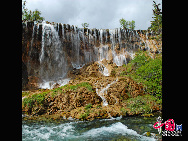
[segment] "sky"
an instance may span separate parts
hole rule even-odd
[[[89,28],[106,29],[113,29],[121,27],[119,21],[122,17],[123,18],[128,21],[130,21],[134,20],[135,22],[135,28],[136,30],[140,29],[145,30],[150,26],[150,21],[152,21],[153,13],[152,9],[154,9],[153,4],[153,0],[25,0],[27,1],[26,6],[26,8],[33,11],[37,9],[42,12],[41,16],[45,18],[45,21],[60,23],[66,24],[75,25],[79,27],[82,27],[81,23],[89,23]],[[157,4],[158,3],[161,3],[160,7],[158,8],[162,9],[162,4],[162,0],[155,0]]]

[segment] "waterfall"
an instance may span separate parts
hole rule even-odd
[[[145,45],[149,44],[148,40],[144,41],[140,36],[140,32],[134,31],[125,30],[120,28],[112,29],[85,29],[60,23],[58,24],[55,23],[51,24],[44,23],[32,24],[23,25],[23,32],[24,42],[23,49],[24,51],[22,57],[24,62],[28,68],[28,72],[29,76],[35,76],[39,78],[40,82],[44,82],[46,83],[52,81],[58,81],[67,77],[68,71],[74,69],[74,68],[79,69],[89,62],[95,61],[99,61],[99,66],[104,76],[109,76],[109,72],[105,65],[100,62],[104,59],[108,60],[118,66],[122,66],[123,64],[127,64],[134,56],[135,51],[141,47],[141,42],[145,42]],[[30,41],[29,50],[28,49],[28,41]]]
[[[109,87],[113,84],[119,80],[117,78],[116,80],[109,84],[104,88],[99,91],[97,87],[96,90],[96,92],[98,96],[100,96],[103,101],[103,106],[107,106],[108,104],[108,103],[105,97],[104,98],[104,94],[107,94],[107,91]]]
[[[122,54],[118,55],[114,55],[113,62],[118,66],[122,66],[123,64],[127,64],[127,63],[126,59],[125,54]]]
[[[40,77],[43,81],[47,81],[56,80],[59,78],[63,78],[66,74],[68,70],[67,65],[67,59],[63,44],[61,43],[60,38],[58,34],[58,32],[53,25],[44,23],[42,23],[42,39],[41,52],[39,57],[40,65],[40,69],[39,73]]]
[[[105,76],[109,76],[110,74],[108,70],[105,66],[104,63],[103,65],[101,61],[98,61],[99,67],[100,72]]]

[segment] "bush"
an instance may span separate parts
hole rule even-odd
[[[40,11],[36,9],[35,11],[28,10],[26,7],[26,0],[25,0],[23,1],[22,2],[22,20],[25,21],[37,21],[37,22],[45,20],[44,19],[44,17],[43,17],[39,16],[42,14],[41,13]]]
[[[157,110],[161,109],[161,104],[162,104],[160,100],[159,100],[155,97],[151,95],[145,95],[143,96],[138,96],[135,98],[131,98],[126,101],[126,102],[128,106],[126,107],[130,110],[128,110],[128,114],[140,114],[140,113],[144,114],[149,113],[153,113],[151,112]],[[126,111],[125,109],[124,111]]]
[[[25,108],[26,105],[28,108],[32,108],[34,105],[35,104],[43,105],[44,103],[45,97],[47,93],[48,92],[42,92],[44,93],[36,94],[35,94],[30,97],[24,98],[23,103]]]
[[[154,59],[142,66],[138,69],[136,70],[136,74],[138,78],[139,78],[141,82],[147,86],[147,92],[151,94],[155,95],[161,98],[162,90],[162,59]]]
[[[158,56],[154,59],[150,58],[148,54],[145,52],[138,52],[133,60],[131,60],[126,69],[127,73],[127,75],[131,77],[134,80],[139,83],[141,83],[145,86],[146,92],[152,95],[156,96],[161,99],[162,97],[162,56],[160,55],[156,55]],[[124,72],[123,74],[125,74]]]

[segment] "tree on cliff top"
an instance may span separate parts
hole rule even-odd
[[[37,21],[37,22],[45,20],[43,19],[45,18],[40,16],[41,14],[41,12],[40,11],[36,9],[35,11],[28,10],[26,7],[26,0],[24,0],[22,3],[22,21]]]
[[[135,21],[134,20],[130,21],[127,21],[123,18],[119,20],[121,27],[126,30],[129,29],[134,30],[135,26]]]
[[[160,3],[158,4],[157,5],[155,1],[152,2],[154,3],[153,6],[154,6],[153,13],[154,17],[152,17],[153,19],[153,21],[151,21],[151,26],[147,29],[151,29],[155,34],[160,35],[162,30],[162,13],[160,7],[159,9],[159,5],[162,5]]]
[[[82,25],[84,28],[84,29],[90,26],[89,25],[88,23],[82,23]]]

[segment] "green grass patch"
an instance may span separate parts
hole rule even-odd
[[[63,88],[68,89],[75,90],[79,87],[86,87],[89,91],[93,92],[92,86],[87,82],[83,82],[75,85],[71,85],[69,84],[62,87],[60,88]]]
[[[152,113],[154,109],[155,110],[158,110],[162,108],[161,105],[162,105],[162,101],[157,98],[153,96],[148,94],[149,95],[139,96],[135,97],[137,98],[129,98],[126,102],[127,107],[125,108],[128,108],[129,114],[145,114]],[[125,111],[124,109],[121,110]]]
[[[85,106],[85,110],[91,109],[93,107],[91,103],[90,103]]]
[[[22,92],[22,97],[27,96],[31,93],[27,91],[23,91],[25,92]]]
[[[36,103],[42,105],[44,103],[45,97],[48,92],[42,92],[44,93],[34,94],[31,96],[23,99],[23,102],[24,106],[28,106],[30,108]]]

